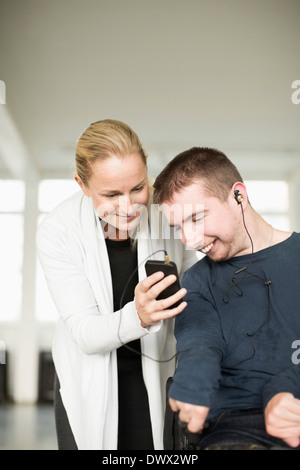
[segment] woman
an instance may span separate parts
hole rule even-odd
[[[184,301],[176,308],[168,309],[187,292],[183,289],[166,301],[156,301],[157,294],[175,280],[158,273],[146,278],[144,262],[147,258],[163,259],[163,250],[167,251],[181,273],[196,261],[195,253],[184,249],[180,241],[151,236],[152,231],[158,233],[158,220],[148,220],[149,188],[147,173],[146,156],[138,137],[129,126],[119,121],[105,120],[91,124],[78,140],[76,152],[77,181],[82,190],[64,202],[45,218],[38,231],[38,253],[50,291],[60,315],[53,345],[53,356],[57,377],[56,402],[56,423],[60,449],[163,449],[163,427],[166,379],[174,373],[174,360],[168,360],[175,352],[172,320],[166,321],[185,309]]]

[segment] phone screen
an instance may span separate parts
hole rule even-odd
[[[176,264],[173,262],[171,260],[169,264],[164,261],[148,260],[145,265],[146,274],[149,276],[154,273],[160,271],[164,273],[165,277],[169,275],[174,274],[177,278],[177,280],[163,291],[157,296],[157,300],[165,299],[176,293],[180,289],[180,285],[178,273]],[[173,308],[179,305],[183,301],[180,300],[168,308]]]

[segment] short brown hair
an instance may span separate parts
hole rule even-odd
[[[199,180],[205,184],[205,189],[223,201],[227,199],[230,190],[235,182],[243,182],[241,175],[235,166],[223,152],[212,148],[202,147],[194,147],[181,153],[171,160],[161,173],[157,177],[154,184],[154,204],[160,204],[171,201],[175,193]]]

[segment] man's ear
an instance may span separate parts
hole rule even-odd
[[[90,197],[90,193],[88,189],[84,184],[78,175],[77,173],[74,178],[75,180],[78,184],[82,190],[85,196]]]
[[[245,184],[240,182],[236,182],[232,187],[231,193],[233,198],[236,202],[238,204],[243,204],[243,208],[245,208],[247,205],[248,201],[247,190]]]

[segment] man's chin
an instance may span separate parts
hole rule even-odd
[[[211,261],[216,262],[223,262],[228,260],[228,257],[225,255],[223,255],[215,253],[208,253],[206,254],[199,251],[203,254],[208,257]]]

